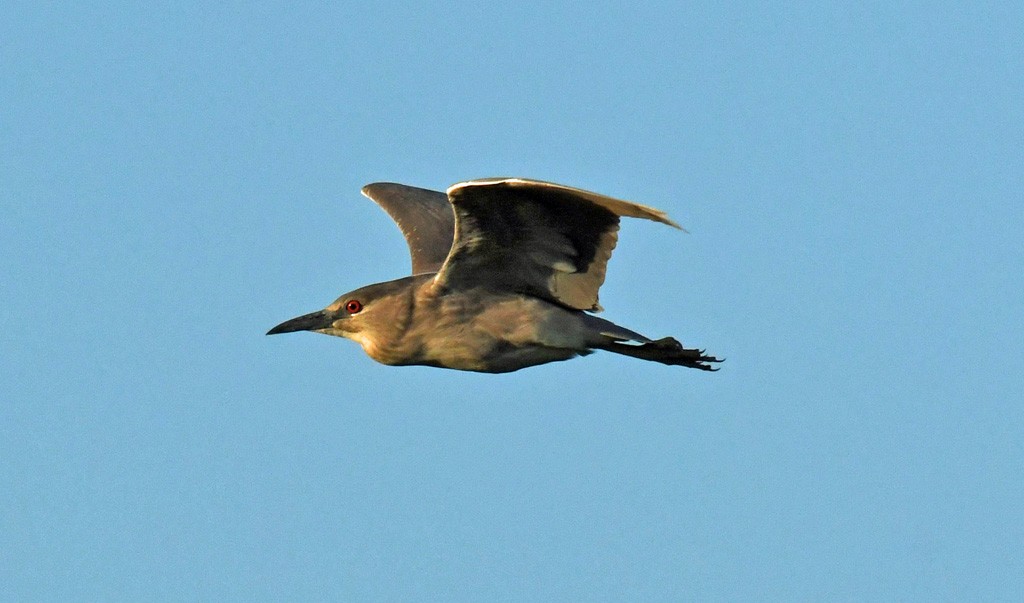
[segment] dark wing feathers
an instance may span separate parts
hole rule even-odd
[[[616,244],[619,216],[641,217],[678,227],[659,210],[556,184],[522,179],[489,179],[458,183],[447,190],[455,217],[455,242],[436,279],[438,286],[449,288],[489,287],[541,297],[574,309],[598,310],[598,290],[604,280],[607,263]]]

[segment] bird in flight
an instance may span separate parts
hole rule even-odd
[[[382,207],[398,225],[408,244],[412,262],[412,276],[363,287],[345,294],[323,309],[281,323],[267,334],[309,331],[355,340],[372,359],[387,365],[423,365],[478,372],[501,373],[589,354],[601,350],[665,364],[713,371],[720,360],[699,349],[685,348],[674,338],[651,339],[591,314],[600,310],[597,291],[605,280],[606,266],[617,241],[620,216],[642,218],[681,228],[660,210],[562,185],[519,178],[493,178],[462,182],[449,187],[445,193],[393,183],[376,183],[365,186],[361,192]]]

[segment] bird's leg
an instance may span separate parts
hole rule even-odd
[[[722,359],[706,355],[704,350],[692,348],[684,348],[681,343],[671,337],[667,337],[639,345],[634,345],[617,342],[609,342],[599,348],[609,351],[642,359],[659,362],[663,364],[675,366],[683,366],[708,371],[714,371],[719,370],[708,363],[722,363]]]

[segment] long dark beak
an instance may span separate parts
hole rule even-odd
[[[327,314],[322,310],[291,319],[276,326],[266,333],[269,335],[292,332],[314,330],[328,328],[332,325],[333,319],[327,316]]]

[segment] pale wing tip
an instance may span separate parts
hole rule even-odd
[[[666,217],[666,221],[664,223],[681,231],[684,233],[689,234],[689,231],[674,221]]]
[[[659,211],[657,221],[682,231],[682,232],[686,233],[690,232],[683,227],[679,224],[670,218],[668,216],[666,213]]]
[[[618,214],[625,217],[629,217],[646,219],[664,224],[682,231],[687,234],[689,232],[679,224],[670,218],[666,212],[649,206],[629,201],[625,201],[606,197],[610,202],[624,204],[616,209]]]

